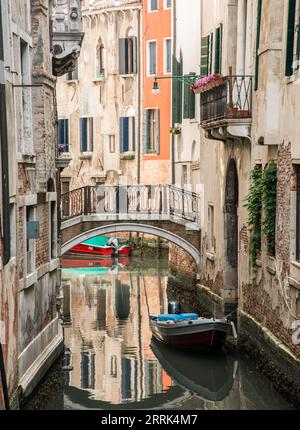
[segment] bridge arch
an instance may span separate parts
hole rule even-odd
[[[199,250],[186,240],[176,234],[158,227],[130,222],[132,223],[122,223],[106,225],[95,228],[80,234],[63,244],[61,250],[61,255],[63,255],[69,251],[75,246],[97,235],[115,234],[123,232],[138,232],[160,237],[176,245],[184,250],[193,258],[199,268],[201,259]]]

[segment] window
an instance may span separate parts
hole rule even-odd
[[[171,63],[172,59],[172,53],[171,51],[172,47],[172,43],[171,39],[165,39],[164,56],[165,59],[164,62],[165,73],[171,73],[172,71],[172,67]]]
[[[259,64],[260,60],[259,56],[260,36],[261,28],[262,8],[262,0],[258,0],[257,19],[256,39],[256,55],[255,74],[255,82],[254,87],[255,91],[258,90],[258,86],[259,68]]]
[[[148,0],[148,11],[151,12],[158,11],[158,4],[159,0]]]
[[[208,206],[208,249],[209,254],[214,252],[214,206],[210,204]]]
[[[287,36],[286,59],[286,76],[291,76],[295,71],[299,69],[300,61],[300,0],[289,0],[288,9],[288,23]]]
[[[134,152],[135,150],[135,117],[121,117],[120,120],[120,152],[122,153],[131,151]]]
[[[137,37],[131,37],[129,38],[123,38],[119,39],[119,71],[121,75],[136,74],[137,72]]]
[[[144,153],[148,154],[155,153],[159,153],[160,139],[160,120],[159,109],[147,109],[144,114],[143,138],[144,142]]]
[[[184,111],[183,118],[186,119],[194,119],[195,117],[195,94],[194,92],[190,90],[190,84],[184,83]],[[190,73],[190,75],[194,75],[194,73]]]
[[[57,236],[56,231],[57,222],[56,224],[57,218],[56,201],[51,201],[50,204],[50,223],[49,228],[50,226],[49,243],[49,254],[50,260],[51,260],[57,257]]]
[[[168,9],[172,7],[172,0],[164,0],[164,9]]]
[[[92,152],[93,150],[93,118],[81,118],[80,121],[80,151],[83,152]]]
[[[69,152],[69,123],[68,119],[59,119],[58,122],[58,152]]]
[[[105,53],[104,46],[101,39],[100,39],[97,45],[96,50],[96,78],[100,78],[104,76],[105,72],[104,53]]]
[[[182,188],[185,189],[188,184],[188,169],[187,165],[183,165],[182,168]]]
[[[111,356],[111,358],[110,375],[115,378],[117,377],[117,357],[118,356],[115,355]]]
[[[116,152],[115,143],[115,135],[109,135],[109,151],[110,153],[114,153]]]
[[[151,41],[149,42],[148,43],[147,55],[148,57],[148,75],[155,75],[157,72],[157,42],[155,41]]]
[[[75,67],[74,71],[70,72],[68,72],[67,76],[67,80],[70,81],[74,80],[78,80],[78,61],[76,61],[75,66]]]

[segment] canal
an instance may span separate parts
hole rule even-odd
[[[152,340],[148,322],[148,313],[154,314],[167,312],[168,300],[173,299],[170,286],[170,281],[174,275],[169,270],[167,258],[135,258],[120,260],[117,265],[108,263],[108,267],[72,268],[64,268],[62,276],[65,349],[64,357],[59,359],[25,405],[23,409],[62,409],[67,410],[90,409],[102,410],[125,409],[150,409],[205,410],[257,410],[292,409],[291,405],[274,390],[270,382],[257,371],[253,362],[230,349],[225,354],[210,356],[197,353],[187,353],[171,349]]]

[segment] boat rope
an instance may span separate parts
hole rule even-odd
[[[234,310],[228,314],[224,316],[224,319],[229,319],[227,318],[235,313],[237,313],[237,309]]]

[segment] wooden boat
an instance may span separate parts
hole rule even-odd
[[[151,344],[151,349],[162,366],[173,380],[182,387],[196,394],[205,400],[212,401],[221,401],[230,393],[237,371],[238,363],[233,356],[222,354],[212,356],[208,354],[200,355],[193,352],[180,351],[169,347],[153,338]]]
[[[170,314],[155,316],[150,316],[150,326],[154,337],[161,342],[172,346],[189,350],[217,351],[221,351],[225,343],[227,336],[232,331],[232,324],[230,321],[223,319],[211,319],[199,317],[199,314]]]
[[[102,236],[98,236],[81,243],[71,249],[71,253],[75,253],[93,255],[102,255],[100,256],[110,257],[114,255],[115,251],[113,246],[109,245],[108,246],[109,238]]]
[[[131,252],[131,247],[128,245],[119,245],[118,240],[113,240],[107,237],[103,236],[97,236],[86,241],[76,246],[71,249],[71,253],[85,254],[90,255],[98,255],[106,257],[117,256],[130,256]]]

